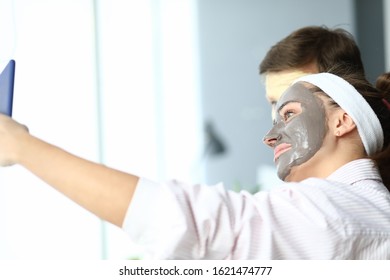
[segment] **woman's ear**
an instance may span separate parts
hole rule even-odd
[[[336,114],[336,124],[334,128],[334,134],[337,136],[342,136],[349,133],[354,130],[356,129],[356,125],[352,119],[345,111],[341,110]]]

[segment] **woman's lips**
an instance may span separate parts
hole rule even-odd
[[[274,163],[280,156],[280,155],[289,150],[290,150],[292,145],[290,144],[283,143],[278,145],[277,145],[274,150]]]

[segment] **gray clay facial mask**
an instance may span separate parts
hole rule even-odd
[[[265,139],[275,139],[274,150],[276,167],[279,178],[283,180],[289,175],[292,167],[297,166],[309,160],[321,147],[327,130],[326,125],[326,115],[322,100],[315,95],[301,83],[296,83],[287,89],[276,104],[276,108],[277,112],[274,127],[266,134]]]

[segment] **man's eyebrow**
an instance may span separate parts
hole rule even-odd
[[[272,105],[276,104],[277,102],[278,101],[272,98],[270,98],[267,96],[266,98],[268,103],[270,103]]]

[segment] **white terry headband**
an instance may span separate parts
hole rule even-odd
[[[368,156],[371,156],[382,150],[384,138],[383,131],[379,120],[377,116],[370,106],[363,97],[353,86],[343,79],[331,73],[320,73],[318,74],[313,74],[301,77],[294,81],[294,83],[301,81],[307,82],[318,87],[335,101],[352,119],[355,123]]]

